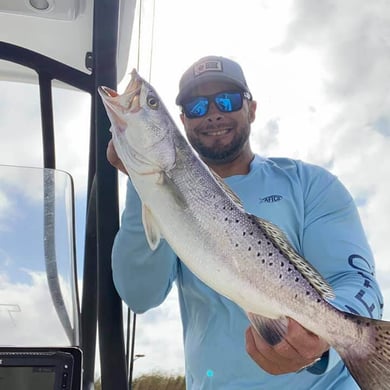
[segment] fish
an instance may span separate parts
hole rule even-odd
[[[130,82],[122,94],[102,85],[98,90],[112,125],[111,129],[114,146],[142,202],[142,219],[147,240],[152,251],[157,248],[162,238],[166,240],[177,255],[196,276],[212,289],[234,302],[246,312],[249,320],[258,333],[273,345],[282,340],[287,330],[288,318],[292,318],[308,330],[322,338],[336,350],[356,381],[363,390],[390,389],[390,322],[361,316],[339,310],[330,303],[335,296],[332,288],[316,269],[294,249],[281,229],[269,221],[246,212],[239,199],[222,180],[202,161],[176,125],[155,89],[133,69]]]

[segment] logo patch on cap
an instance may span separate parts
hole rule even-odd
[[[199,76],[205,72],[210,71],[224,72],[223,71],[223,69],[222,62],[218,60],[208,60],[194,65],[194,75],[195,77]]]

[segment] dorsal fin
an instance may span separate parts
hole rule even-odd
[[[335,295],[331,286],[311,264],[296,252],[289,242],[283,231],[279,227],[272,223],[256,216],[252,215],[253,217],[261,227],[266,236],[274,243],[283,254],[297,269],[308,281],[324,299],[334,299]]]
[[[209,169],[210,171],[212,175],[213,175],[217,182],[223,189],[232,200],[243,210],[244,210],[243,205],[240,199],[233,191],[217,173],[210,168]]]

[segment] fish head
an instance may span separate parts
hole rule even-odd
[[[123,163],[128,171],[132,169],[139,173],[146,173],[170,170],[175,164],[174,132],[178,131],[166,108],[154,88],[139,75],[135,69],[131,74],[131,80],[122,95],[114,90],[101,85],[98,90],[112,125],[110,129],[113,135],[114,146]]]

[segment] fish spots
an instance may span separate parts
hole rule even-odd
[[[334,295],[332,288],[316,270],[292,247],[283,231],[277,226],[266,220],[259,218],[256,219],[258,229],[261,230],[262,236],[266,238],[266,242],[267,246],[273,245],[276,250],[275,253],[278,253],[294,264],[294,269],[299,271],[312,287],[324,298],[333,299]],[[289,267],[288,272],[292,271],[291,267]]]

